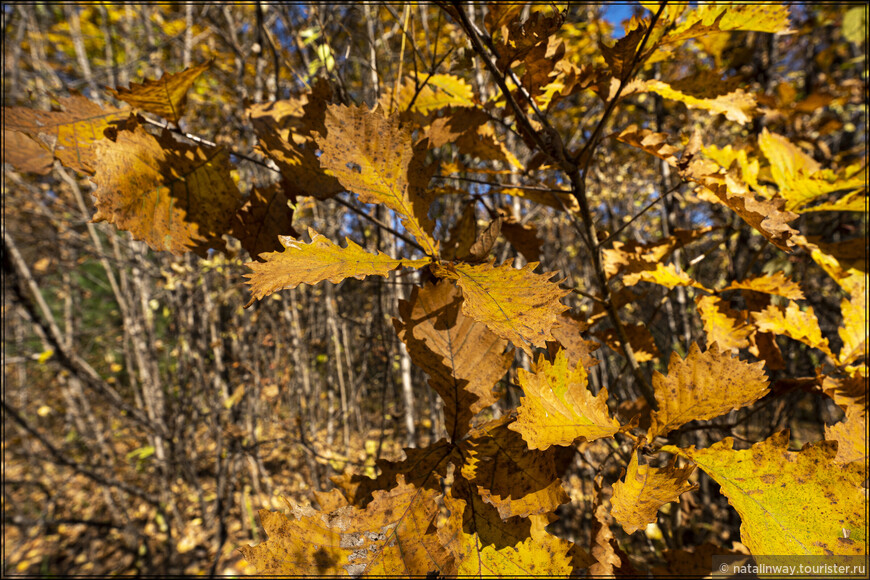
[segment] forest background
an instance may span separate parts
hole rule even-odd
[[[363,509],[378,492],[396,494],[397,472],[411,484],[403,450],[458,449],[501,420],[532,449],[550,449],[545,485],[524,499],[517,489],[489,490],[485,505],[498,507],[498,525],[540,538],[539,522],[553,535],[575,543],[571,565],[603,572],[696,573],[705,566],[686,554],[746,553],[747,519],[713,476],[689,466],[692,453],[730,438],[737,451],[769,440],[796,456],[806,442],[837,441],[822,452],[836,473],[866,473],[866,6],[810,4],[748,8],[651,2],[619,5],[285,4],[4,4],[3,106],[3,574],[209,573],[244,574],[271,566],[262,552],[238,550],[267,540],[258,509],[285,511],[292,505],[339,509],[332,482]],[[134,135],[189,156],[220,154],[223,180],[206,181],[202,214],[220,210],[223,192],[239,193],[221,229],[180,241],[106,193],[138,187],[125,168],[131,150],[111,149]],[[466,409],[443,393],[408,324],[431,284],[452,288],[458,279],[463,314],[499,347],[499,371]],[[369,167],[349,153],[331,168],[339,143],[320,138],[356,118],[382,129],[364,134],[385,153],[414,136],[409,189],[428,202],[422,214],[411,215],[349,184]],[[559,366],[589,394],[584,420],[599,431],[571,431],[545,444],[521,428],[536,378]],[[382,272],[345,269],[303,280],[246,265],[260,254],[344,243],[345,236],[366,251],[396,257]],[[473,308],[462,270],[513,267],[522,284],[492,284],[520,302],[539,334],[508,330]],[[653,464],[668,491],[641,522],[627,523],[613,485]],[[734,397],[697,393],[684,420],[666,419],[663,377],[692,376],[679,385],[704,383],[701,368],[713,383],[732,375]],[[447,490],[461,479],[444,461],[426,472]],[[182,161],[155,168],[154,181],[182,171]],[[542,468],[517,462],[500,481]],[[664,443],[680,460],[673,466],[656,454]],[[434,525],[449,527],[450,497]],[[547,291],[539,305],[523,302],[538,287]],[[560,427],[537,415],[540,433]],[[635,490],[639,502],[656,489]],[[514,550],[503,537],[492,545]]]

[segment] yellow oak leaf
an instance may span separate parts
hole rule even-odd
[[[817,348],[832,358],[836,358],[830,350],[827,338],[823,337],[816,317],[812,307],[808,306],[806,311],[802,311],[796,302],[790,301],[785,310],[770,304],[764,311],[752,313],[753,321],[759,331],[783,335],[808,345],[813,348]]]
[[[457,280],[463,296],[462,313],[484,324],[497,335],[508,340],[531,355],[533,346],[545,348],[547,340],[553,340],[551,329],[559,314],[568,308],[559,301],[569,292],[560,288],[558,283],[550,281],[556,273],[535,274],[533,271],[539,263],[531,263],[519,269],[512,268],[512,259],[496,268],[492,259],[489,263],[473,265],[463,263],[451,264],[445,263],[433,264],[432,269],[437,276]]]
[[[198,76],[211,67],[211,61],[201,65],[189,68],[177,73],[164,73],[159,80],[147,79],[142,83],[131,83],[129,88],[107,89],[108,93],[134,107],[160,116],[177,124],[184,112],[187,98],[187,92]]]
[[[589,391],[587,373],[582,363],[570,368],[565,351],[560,349],[552,364],[543,357],[539,357],[531,372],[522,369],[518,370],[519,381],[524,393],[516,421],[509,425],[509,429],[520,433],[530,449],[546,450],[553,445],[570,446],[578,439],[589,441],[614,435],[619,429],[619,422],[610,417],[607,405],[607,390],[603,387],[596,397]]]
[[[702,148],[703,155],[711,159],[723,168],[730,169],[735,162],[740,171],[740,175],[743,182],[766,197],[771,197],[766,195],[767,191],[758,181],[758,177],[760,166],[758,159],[754,157],[750,158],[748,151],[745,149],[734,149],[730,143],[722,149],[714,145],[706,146]]]
[[[283,248],[279,240],[279,236],[286,235],[294,237],[298,235],[292,226],[293,210],[288,206],[289,202],[280,184],[273,184],[264,188],[254,187],[248,199],[236,215],[230,234],[240,240],[243,248],[255,259],[262,253],[272,251],[278,251]]]
[[[809,208],[805,206],[832,193],[840,191],[854,192],[858,190],[856,195],[849,198],[862,203],[854,203],[856,211],[865,211],[866,193],[867,178],[866,167],[862,172],[860,163],[839,173],[822,169],[819,163],[797,146],[781,135],[769,132],[765,127],[758,139],[759,148],[770,163],[771,174],[779,189],[779,193],[786,201],[786,209],[800,212],[810,210],[848,210],[852,206],[848,203],[839,204],[835,203]]]
[[[754,555],[863,555],[866,548],[866,496],[863,487],[863,469],[857,464],[842,465],[835,463],[837,448],[835,443],[825,441],[804,446],[800,452],[788,451],[789,433],[786,429],[744,451],[733,450],[733,441],[730,437],[706,449],[683,449],[666,445],[662,450],[682,456],[694,462],[720,485],[720,489],[742,519],[740,540]]]
[[[835,243],[812,243],[802,237],[796,237],[796,243],[811,253],[812,259],[827,272],[847,294],[853,295],[866,293],[868,275],[866,261],[866,239],[862,237]]]
[[[853,370],[849,376],[842,378],[838,378],[827,376],[824,377],[822,383],[822,389],[825,394],[832,398],[835,403],[849,415],[851,407],[853,407],[865,412],[868,401],[867,397],[868,393],[866,386],[866,366],[863,373],[857,370]]]
[[[732,310],[722,299],[712,296],[701,296],[696,298],[696,306],[701,316],[708,344],[717,343],[724,352],[733,352],[750,346],[749,338],[755,331],[754,327],[747,322],[747,312]]]
[[[668,33],[662,40],[662,44],[673,44],[725,31],[755,31],[773,33],[786,32],[789,27],[789,10],[786,5],[772,2],[760,4],[746,4],[732,3],[700,4],[694,9],[687,12],[682,22]]]
[[[279,512],[260,511],[261,522],[269,538],[258,545],[239,548],[247,561],[253,564],[261,575],[333,576],[338,575],[365,576],[423,576],[434,571],[450,575],[454,568],[451,555],[441,545],[434,533],[427,533],[438,511],[437,492],[418,488],[405,483],[399,474],[398,486],[389,491],[375,491],[373,500],[363,509],[346,505],[329,514],[290,504],[291,514],[287,516]]]
[[[737,282],[733,282],[721,291],[738,289],[747,290],[781,296],[791,300],[803,300],[805,297],[799,285],[780,271],[770,275],[763,275]]]
[[[497,398],[492,391],[493,385],[504,376],[513,361],[513,351],[506,352],[508,341],[499,337],[484,325],[464,315],[461,310],[462,297],[452,282],[444,280],[435,285],[427,284],[424,288],[415,287],[408,301],[399,302],[399,311],[401,318],[392,320],[399,337],[405,344],[412,361],[430,376],[429,384],[443,400],[446,427],[451,441],[457,441],[469,430],[471,418],[480,411],[496,402]]]
[[[712,98],[699,98],[675,89],[670,85],[658,80],[647,80],[644,84],[644,89],[658,94],[664,98],[684,103],[689,109],[700,109],[708,111],[712,114],[724,114],[726,118],[742,125],[751,121],[756,108],[755,98],[741,89],[737,89],[732,92]]]
[[[453,75],[445,74],[435,74],[430,76],[421,76],[419,82],[424,84],[419,90],[413,78],[407,76],[398,92],[396,100],[393,104],[393,111],[403,112],[409,110],[426,115],[432,111],[448,107],[475,107],[473,88],[464,80]],[[379,100],[384,111],[389,110],[391,95],[386,94]]]
[[[399,214],[405,227],[417,240],[429,256],[438,256],[438,244],[431,236],[435,224],[428,218],[429,204],[420,192],[426,185],[422,170],[413,171],[412,158],[414,154],[411,133],[407,128],[401,128],[398,116],[385,117],[379,112],[369,112],[365,106],[349,107],[342,105],[329,105],[325,117],[327,135],[317,134],[316,140],[322,151],[319,162],[350,191],[356,193],[363,203],[381,203]]]
[[[166,130],[157,139],[134,122],[125,129],[113,132],[115,137],[96,142],[95,204],[97,211],[93,218],[95,222],[106,221],[144,241],[154,250],[171,252],[177,256],[192,250],[202,253],[207,246],[219,246],[220,236],[228,231],[241,201],[241,196],[231,177],[229,155],[223,148],[205,149],[197,145],[189,145],[179,142]]]
[[[702,353],[697,344],[693,342],[684,360],[675,352],[671,354],[667,377],[656,371],[653,377],[653,390],[660,409],[652,411],[649,439],[665,435],[690,421],[711,419],[730,411],[749,405],[765,395],[769,389],[769,383],[763,370],[764,364],[760,362],[751,364],[732,357],[730,353],[720,351],[715,343]]]
[[[664,264],[660,262],[655,264],[650,264],[648,268],[642,269],[635,271],[630,270],[623,276],[623,281],[626,286],[633,286],[640,282],[649,282],[664,286],[668,288],[673,288],[679,286],[690,286],[704,290],[706,290],[705,287],[694,280],[682,270],[678,271],[674,263]]]
[[[631,241],[627,242],[613,242],[613,249],[606,249],[602,251],[603,266],[606,274],[611,277],[623,270],[632,273],[636,273],[646,270],[655,270],[658,263],[662,262],[675,250],[704,237],[715,228],[705,227],[692,230],[676,229],[673,234],[660,239],[654,242],[643,244]]]
[[[570,553],[573,545],[544,531],[542,526],[533,526],[527,538],[514,544],[499,546],[482,540],[476,530],[466,531],[463,520],[466,504],[465,500],[448,496],[444,500],[450,514],[447,523],[437,531],[444,545],[450,550],[457,567],[456,573],[459,577],[482,578],[525,577],[567,577],[572,574],[573,565]]]
[[[839,358],[841,364],[847,364],[861,357],[867,357],[867,318],[866,293],[854,293],[850,298],[841,300],[841,310],[843,317],[843,325],[837,330],[843,342]]]
[[[245,274],[251,287],[252,297],[248,305],[279,290],[296,288],[300,284],[313,285],[325,280],[336,284],[349,277],[360,279],[372,275],[387,277],[388,273],[403,266],[417,268],[427,265],[430,261],[425,259],[417,260],[395,259],[381,252],[374,254],[366,251],[346,237],[347,248],[342,248],[309,227],[310,244],[287,236],[279,237],[284,251],[261,254],[262,262],[250,262],[245,265],[253,272]]]
[[[853,404],[848,408],[844,420],[832,426],[825,426],[825,440],[839,442],[835,462],[845,464],[859,461],[866,473],[868,459],[867,454],[868,428],[866,409]]]
[[[624,481],[617,481],[613,486],[613,495],[611,499],[611,514],[623,528],[627,534],[631,534],[656,521],[657,512],[663,505],[675,501],[684,493],[696,489],[697,485],[690,484],[688,480],[694,469],[693,464],[678,469],[672,464],[662,468],[655,468],[648,465],[639,465],[638,452],[634,452],[626,470]]]
[[[501,518],[505,519],[515,516],[524,517],[551,513],[560,505],[570,500],[563,488],[555,464],[557,448],[552,448],[546,451],[529,450],[522,436],[510,428],[513,420],[510,416],[504,416],[471,431],[468,438],[462,442],[463,455],[465,461],[460,470],[461,474],[485,501],[496,508]]]
[[[94,144],[104,139],[104,130],[117,122],[127,118],[130,113],[129,109],[119,109],[109,106],[103,107],[78,94],[74,94],[69,97],[59,99],[61,111],[40,111],[22,107],[3,107],[4,131],[13,130],[26,134],[48,149],[63,165],[82,173],[94,174],[95,153]]]

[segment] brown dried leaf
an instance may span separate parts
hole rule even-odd
[[[262,253],[281,250],[283,246],[278,237],[282,235],[297,237],[297,233],[292,226],[293,211],[289,205],[289,201],[280,184],[273,184],[265,188],[254,187],[248,199],[235,216],[230,234],[240,240],[243,248],[255,259]]]
[[[586,332],[589,327],[587,323],[571,313],[566,311],[560,314],[552,328],[552,334],[565,353],[569,367],[573,368],[580,364],[587,368],[597,365],[600,361],[592,354],[600,347],[599,343],[585,339],[582,333]]]
[[[672,353],[669,364],[667,377],[656,371],[653,377],[653,390],[660,409],[651,413],[651,424],[648,437],[651,441],[655,436],[665,436],[670,432],[691,421],[711,419],[728,412],[751,404],[769,392],[769,384],[761,362],[750,364],[731,357],[730,353],[720,352],[715,342],[704,354],[694,342],[686,358],[682,360],[677,353]]]
[[[24,133],[4,128],[2,134],[2,162],[11,164],[16,170],[39,175],[46,175],[51,172],[53,164],[53,156],[49,151]]]
[[[412,361],[430,376],[429,384],[443,400],[446,427],[452,441],[457,441],[468,431],[472,417],[480,411],[496,402],[497,398],[492,390],[494,384],[507,372],[513,360],[513,352],[505,352],[508,343],[481,324],[465,316],[460,310],[462,299],[457,289],[451,282],[444,280],[435,285],[427,284],[424,288],[415,287],[408,301],[399,302],[400,320],[394,318],[393,323],[401,340],[405,343]]]
[[[186,103],[188,89],[192,86],[197,77],[211,66],[211,61],[204,64],[186,69],[177,73],[164,73],[159,80],[147,79],[142,83],[131,83],[129,88],[107,89],[108,93],[134,107],[160,116],[177,124],[183,114]]]

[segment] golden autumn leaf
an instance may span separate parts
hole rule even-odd
[[[417,240],[429,256],[438,256],[438,244],[431,236],[435,224],[428,218],[429,204],[417,190],[426,186],[420,171],[414,171],[411,163],[414,152],[410,130],[401,128],[397,116],[386,118],[379,112],[369,112],[365,106],[353,107],[330,105],[327,110],[325,120],[327,135],[319,134],[315,138],[323,152],[320,158],[321,165],[337,178],[345,188],[359,196],[360,201],[367,203],[381,203],[399,214],[405,227]]]
[[[733,450],[733,441],[730,437],[706,449],[683,449],[666,445],[662,450],[682,456],[694,462],[720,485],[720,489],[741,517],[741,541],[754,555],[862,555],[866,549],[866,500],[861,467],[855,464],[841,465],[834,462],[837,452],[836,444],[831,442],[807,443],[800,452],[788,451],[789,433],[786,429],[746,450]]]
[[[859,461],[866,473],[868,459],[867,442],[869,438],[866,409],[853,405],[848,408],[844,420],[832,426],[825,426],[825,440],[838,442],[837,454],[834,462],[842,464],[846,464]]]
[[[683,158],[678,158],[677,153],[680,149],[669,144],[668,135],[631,125],[618,135],[617,139],[643,150],[661,159],[678,170],[681,176],[700,185],[700,193],[732,210],[773,244],[785,251],[790,251],[793,244],[791,237],[798,233],[787,224],[797,218],[797,214],[784,210],[785,201],[781,199],[757,199],[737,175],[736,169],[726,173],[722,173],[722,168],[712,160],[689,155],[683,149]]]
[[[4,128],[2,132],[2,162],[12,165],[16,170],[39,175],[46,175],[51,172],[53,161],[53,155],[44,147],[39,144],[32,138],[21,132]]]
[[[289,201],[280,184],[273,184],[264,188],[254,187],[248,199],[236,215],[229,233],[240,240],[243,248],[255,259],[263,252],[278,251],[283,248],[278,236],[285,235],[293,237],[299,236],[292,226],[293,210],[288,206]]]
[[[468,431],[472,417],[497,401],[492,386],[507,372],[513,360],[513,351],[505,352],[508,342],[491,331],[484,325],[464,315],[461,311],[462,298],[451,281],[443,280],[436,285],[428,284],[422,288],[416,287],[407,301],[400,302],[399,309],[401,320],[392,320],[399,336],[406,345],[412,361],[430,376],[429,384],[443,400],[446,428],[452,441],[456,441]]]
[[[542,526],[532,526],[528,537],[514,544],[500,546],[484,541],[476,530],[467,531],[463,521],[466,503],[463,499],[447,496],[444,501],[450,513],[447,523],[438,530],[438,535],[444,545],[450,550],[456,565],[456,574],[460,577],[483,578],[522,577],[566,577],[572,574],[573,566],[572,559],[569,555],[572,547],[571,543],[551,535],[544,531]]]
[[[117,122],[127,118],[130,113],[129,109],[119,109],[109,106],[103,107],[78,94],[74,94],[69,97],[59,98],[60,111],[40,111],[22,107],[3,107],[4,131],[14,130],[26,134],[47,148],[64,166],[82,173],[92,174],[94,170],[95,156],[94,144],[104,139],[104,130]]]
[[[529,450],[521,435],[510,429],[512,420],[508,415],[470,431],[469,438],[462,443],[465,462],[461,468],[461,474],[487,503],[495,507],[503,520],[514,516],[525,517],[550,513],[570,499],[561,484],[555,465],[556,447],[547,451]]]
[[[360,279],[372,275],[387,276],[390,271],[403,267],[419,268],[428,264],[429,260],[395,259],[381,252],[375,254],[368,252],[346,237],[347,248],[341,248],[309,227],[310,244],[287,236],[279,237],[284,250],[280,252],[271,252],[260,255],[263,262],[250,262],[245,265],[253,271],[245,274],[251,287],[252,297],[248,305],[279,290],[296,288],[300,284],[313,285],[325,280],[336,284],[349,277]]]
[[[199,75],[206,71],[211,65],[211,61],[176,73],[164,73],[159,80],[147,79],[142,83],[131,83],[129,88],[107,89],[108,93],[134,107],[160,116],[177,124],[184,112],[187,98],[187,92]]]
[[[556,273],[535,274],[533,271],[539,263],[531,263],[519,269],[512,268],[512,259],[496,268],[492,259],[489,263],[474,265],[461,263],[453,264],[433,264],[432,269],[437,276],[456,280],[463,294],[462,313],[484,324],[497,335],[508,340],[531,355],[533,346],[545,348],[547,340],[553,340],[551,329],[558,315],[567,308],[559,300],[569,292],[560,288],[558,283],[550,281]]]
[[[688,480],[694,469],[693,465],[677,468],[672,464],[662,468],[655,468],[648,465],[640,465],[638,459],[639,454],[634,452],[626,470],[624,480],[615,482],[613,486],[613,495],[611,499],[611,514],[623,528],[627,534],[631,534],[655,522],[658,510],[667,503],[678,501],[683,493],[696,489],[697,485],[690,484]]]
[[[823,337],[816,317],[812,307],[808,306],[806,311],[802,311],[796,302],[790,301],[785,310],[773,305],[768,306],[764,311],[752,313],[753,322],[759,331],[782,335],[801,342],[813,348],[817,348],[833,359],[836,358],[830,350],[827,338]]]
[[[663,98],[684,103],[689,109],[700,109],[708,111],[713,115],[722,113],[729,120],[736,122],[742,125],[751,121],[756,108],[755,98],[741,89],[711,98],[700,98],[684,93],[670,85],[658,80],[648,80],[643,84],[646,90],[658,94]]]
[[[791,300],[803,300],[805,297],[799,285],[780,271],[770,275],[763,275],[737,282],[733,282],[721,291],[738,289],[747,290],[781,296]]]
[[[92,220],[113,223],[120,229],[130,231],[134,238],[145,241],[152,249],[180,255],[191,250],[202,252],[206,246],[218,244],[222,234],[228,231],[242,198],[230,175],[229,153],[223,148],[204,149],[200,146],[181,143],[165,130],[158,139],[133,122],[132,127],[114,132],[114,138],[96,142],[95,204],[97,211]]]
[[[662,44],[678,44],[690,39],[697,38],[726,31],[753,31],[775,33],[788,31],[789,25],[789,8],[783,4],[772,2],[757,4],[720,3],[712,4],[701,4],[686,13],[684,20],[661,39]]]
[[[847,364],[861,357],[867,357],[867,318],[866,293],[854,293],[850,298],[841,300],[841,310],[843,317],[843,323],[838,332],[843,342],[843,346],[838,357],[841,364]]]
[[[855,370],[849,376],[841,378],[836,378],[828,376],[824,377],[822,383],[822,391],[827,395],[842,409],[848,414],[853,407],[865,412],[868,401],[868,393],[866,387],[866,377],[862,372]]]
[[[540,356],[531,372],[522,369],[518,370],[519,381],[524,392],[517,419],[508,428],[521,434],[529,448],[545,450],[553,445],[570,446],[578,439],[589,441],[614,435],[619,429],[619,422],[610,417],[607,405],[607,390],[603,387],[596,397],[589,391],[587,373],[582,363],[569,368],[566,352],[560,349],[553,363]]]
[[[446,74],[434,74],[427,77],[422,75],[418,81],[423,85],[418,89],[413,77],[407,76],[399,89],[393,107],[393,111],[403,112],[409,110],[426,115],[432,111],[448,107],[475,107],[474,94],[471,86],[464,80],[454,75]],[[381,108],[386,111],[390,110],[391,94],[384,94],[380,100]]]
[[[799,212],[811,210],[848,210],[853,207],[848,203],[840,204],[834,203],[808,209],[807,205],[832,193],[841,191],[850,192],[858,191],[859,195],[857,199],[863,202],[867,195],[860,195],[862,189],[866,194],[867,180],[866,168],[861,172],[861,163],[838,173],[822,169],[819,163],[797,146],[781,135],[769,132],[765,127],[758,139],[759,148],[770,163],[771,174],[779,189],[779,193],[786,201],[786,209]],[[865,203],[856,203],[854,209],[858,211],[865,211]]]
[[[675,352],[671,354],[667,377],[656,371],[652,380],[655,397],[660,409],[651,412],[651,424],[648,437],[651,441],[655,436],[665,436],[670,432],[691,421],[711,419],[730,411],[749,405],[765,395],[770,388],[761,362],[750,364],[733,357],[727,352],[720,352],[715,342],[703,354],[694,342],[684,360]]]
[[[724,352],[735,351],[750,346],[749,338],[756,330],[747,320],[748,313],[744,311],[736,311],[730,308],[722,299],[712,296],[698,296],[696,300],[696,305],[702,319],[707,340],[707,344],[717,343]]]
[[[327,514],[291,505],[291,513],[289,517],[278,512],[260,511],[261,522],[269,538],[258,545],[240,548],[245,558],[255,566],[260,574],[273,574],[315,576],[345,575],[358,576],[424,576],[431,572],[452,573],[452,557],[440,544],[434,534],[426,533],[438,511],[437,492],[418,488],[405,483],[400,474],[398,486],[389,491],[378,491],[365,509],[346,506]]]
[[[637,273],[647,270],[656,270],[658,264],[664,261],[673,251],[699,239],[703,239],[709,232],[713,231],[714,227],[705,227],[692,230],[678,229],[674,230],[673,234],[652,242],[643,244],[632,241],[626,242],[614,241],[612,249],[602,249],[602,256],[603,266],[606,274],[611,277],[624,270],[631,273]]]
[[[868,276],[866,260],[866,238],[857,238],[837,243],[813,243],[802,237],[798,237],[795,242],[801,247],[810,252],[812,259],[827,272],[848,295],[853,295],[866,293]]]
[[[677,270],[676,265],[672,263],[666,264],[659,262],[649,268],[645,268],[646,264],[640,266],[644,268],[634,271],[630,268],[623,277],[623,281],[626,286],[633,286],[640,282],[649,282],[664,286],[670,289],[679,286],[689,286],[705,290],[706,288],[694,280],[682,270]]]

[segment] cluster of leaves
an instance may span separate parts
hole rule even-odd
[[[587,380],[597,345],[584,337],[589,325],[568,312],[556,272],[536,273],[540,239],[507,208],[493,213],[489,225],[479,232],[472,208],[439,240],[431,210],[437,196],[466,192],[429,186],[433,176],[450,170],[434,153],[447,146],[470,158],[514,168],[523,166],[493,135],[494,107],[536,154],[526,166],[565,174],[574,188],[537,199],[521,188],[514,193],[588,219],[588,202],[576,184],[601,138],[600,127],[576,149],[536,113],[557,111],[559,102],[584,91],[594,92],[608,108],[632,95],[651,93],[741,125],[752,122],[758,105],[754,96],[712,72],[669,82],[634,78],[639,65],[665,61],[689,41],[701,42],[728,32],[778,33],[788,30],[788,10],[780,5],[648,5],[654,16],[631,19],[623,39],[600,47],[603,63],[576,65],[557,34],[565,19],[559,11],[535,11],[525,19],[518,6],[492,5],[486,18],[492,72],[503,82],[501,99],[483,104],[469,83],[449,73],[405,78],[374,107],[344,104],[324,80],[296,98],[247,107],[261,152],[281,173],[280,183],[253,190],[245,202],[233,178],[230,150],[179,136],[187,91],[209,64],[109,92],[130,108],[102,107],[77,94],[60,101],[60,111],[7,108],[5,130],[30,137],[65,166],[94,177],[97,221],[109,221],[155,249],[178,254],[224,249],[223,234],[235,236],[256,260],[248,263],[252,303],[282,289],[369,276],[388,276],[397,269],[419,270],[424,280],[401,305],[394,325],[414,364],[425,372],[442,402],[447,438],[420,449],[407,449],[404,461],[379,463],[379,476],[336,476],[337,490],[316,493],[320,510],[289,504],[289,513],[260,512],[269,540],[241,550],[263,573],[381,575],[569,575],[585,567],[595,574],[631,571],[609,528],[610,515],[629,535],[655,522],[659,509],[696,487],[690,481],[697,465],[717,483],[742,520],[741,540],[752,554],[865,554],[866,400],[854,391],[866,375],[866,273],[848,262],[843,249],[806,238],[790,225],[801,213],[863,210],[866,205],[866,165],[856,163],[836,171],[824,168],[785,136],[765,130],[746,149],[705,145],[699,130],[687,140],[631,125],[608,137],[653,155],[692,185],[701,201],[727,208],[782,252],[804,249],[843,287],[841,350],[834,354],[811,308],[801,310],[802,289],[780,272],[731,282],[722,288],[709,288],[666,259],[677,250],[709,235],[711,227],[679,231],[650,243],[619,242],[601,252],[601,273],[627,287],[643,283],[696,289],[708,347],[691,344],[685,357],[672,353],[666,373],[654,373],[648,415],[623,421],[611,415],[607,388],[593,395]],[[846,421],[826,430],[826,439],[791,452],[787,430],[739,451],[730,437],[702,450],[672,443],[668,436],[692,421],[712,419],[754,403],[771,392],[766,370],[783,368],[774,334],[799,341],[827,356],[828,369],[816,381],[846,411]],[[609,515],[600,493],[595,530],[589,550],[547,532],[558,507],[570,500],[559,478],[578,443],[618,437],[633,442],[624,477],[612,486]],[[402,224],[405,256],[371,252],[349,239],[343,247],[310,228],[307,241],[293,229],[293,205],[304,195],[323,201],[344,191],[392,211]],[[517,373],[524,397],[515,411],[495,419],[488,411],[501,393],[493,389],[514,361],[512,346],[535,358],[532,368]],[[604,343],[641,354],[644,327],[625,328],[622,334],[598,334]],[[520,267],[489,256],[500,234],[529,262]],[[476,45],[481,40],[460,7],[443,6]],[[732,291],[743,293],[748,308],[734,311],[719,295]],[[754,364],[731,355],[743,348],[758,359]],[[28,157],[8,161],[32,171]],[[650,459],[659,452],[672,454],[671,462]],[[785,309],[771,302],[770,295],[787,299]]]

